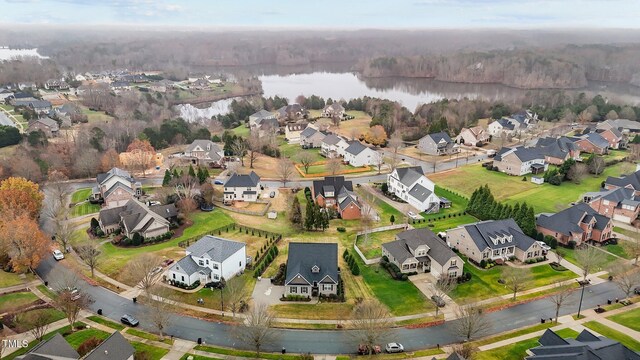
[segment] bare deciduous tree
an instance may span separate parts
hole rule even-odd
[[[559,265],[561,265],[561,263],[564,258],[564,252],[562,249],[558,248],[553,252],[555,254],[556,262]]]
[[[231,147],[232,152],[237,156],[239,157],[241,162],[241,166],[244,167],[244,156],[248,149],[248,145],[246,141],[240,138],[235,141],[234,141],[232,146]]]
[[[467,304],[458,307],[455,312],[457,319],[454,323],[454,329],[457,335],[468,341],[477,334],[488,331],[491,327],[490,323],[482,313],[481,309],[475,305],[471,304]]]
[[[377,169],[377,173],[380,174],[382,168],[385,163],[384,156],[382,152],[380,151],[376,151],[375,154],[376,154],[374,157],[374,163]]]
[[[631,237],[631,239],[627,240],[620,240],[619,242],[622,246],[628,255],[634,258],[634,264],[638,266],[638,260],[640,257],[640,235],[639,233],[640,229],[636,228],[635,236]]]
[[[293,163],[288,159],[283,157],[278,160],[277,170],[277,174],[279,179],[282,183],[284,188],[286,185],[291,179],[295,171]]]
[[[368,299],[355,306],[352,316],[351,327],[359,331],[353,333],[359,343],[366,346],[369,350],[369,356],[375,346],[381,342],[390,333],[393,321],[387,308],[376,300]]]
[[[637,271],[634,266],[622,263],[615,263],[609,271],[609,275],[613,276],[613,280],[620,289],[625,293],[625,297],[628,298],[636,287],[640,285],[640,272]]]
[[[302,152],[298,157],[298,160],[305,170],[305,173],[308,174],[308,170],[311,165],[313,162],[313,157],[310,153],[306,152]]]
[[[260,304],[253,307],[246,315],[244,323],[236,327],[235,332],[235,337],[240,341],[252,347],[256,352],[258,358],[261,351],[266,345],[272,344],[276,341],[278,333],[277,330],[272,327],[274,320],[272,313],[268,310],[267,306],[263,304]]]
[[[250,168],[253,168],[255,160],[260,156],[261,146],[262,148],[262,142],[257,133],[258,132],[252,132],[247,140],[247,153],[249,158]]]
[[[391,165],[394,170],[397,167],[399,160],[398,161],[399,155],[399,150],[403,143],[401,135],[397,132],[391,136],[391,137],[388,144],[388,148],[391,149],[392,153],[391,158]]]
[[[43,309],[41,310],[37,310],[26,313],[22,313],[17,315],[16,322],[23,324],[26,328],[30,328],[29,332],[39,341],[42,341],[50,325],[53,321],[53,315],[49,312]]]
[[[573,165],[572,165],[568,171],[567,176],[567,178],[576,184],[580,184],[588,172],[587,165],[581,163],[577,163]]]
[[[161,259],[157,256],[151,253],[144,253],[131,261],[127,264],[124,270],[126,277],[137,284],[136,286],[145,292],[148,298],[151,298],[151,290],[155,283],[158,277],[154,270],[161,265]]]
[[[238,282],[233,280],[226,283],[225,292],[225,297],[228,307],[232,312],[234,319],[236,314],[239,310],[245,300],[246,296],[244,289]]]
[[[101,253],[97,245],[93,242],[88,242],[78,247],[78,254],[85,264],[90,268],[91,272],[91,276],[93,279],[95,270],[99,262],[99,256]]]
[[[576,261],[578,265],[582,270],[583,277],[583,281],[586,281],[588,275],[600,269],[606,260],[604,252],[592,246],[585,245],[581,248],[577,249],[575,255]]]
[[[332,175],[336,175],[340,170],[341,166],[341,160],[338,158],[334,158],[328,160],[325,166],[326,170]]]
[[[146,303],[147,307],[145,313],[145,317],[152,326],[159,334],[160,341],[164,340],[165,330],[170,325],[172,310],[172,305],[168,297],[170,295],[168,289],[161,286],[154,286],[153,291],[155,296]]]
[[[571,290],[568,286],[563,286],[561,282],[556,282],[555,287],[556,291],[550,295],[547,299],[553,303],[555,307],[555,317],[554,321],[557,323],[559,315],[560,310],[562,306],[567,304],[569,300],[571,294]]]
[[[433,285],[433,295],[441,299],[442,302],[446,302],[445,299],[455,289],[457,285],[457,280],[448,276],[445,274],[441,274],[437,281]],[[436,316],[438,316],[439,310],[439,302],[437,298],[429,298],[436,307]]]
[[[53,300],[53,306],[64,313],[73,331],[74,329],[76,321],[81,310],[89,307],[94,301],[90,296],[90,295],[80,290],[76,287],[77,282],[76,278],[71,277],[69,280],[65,280],[65,285],[59,289],[57,295]]]
[[[513,295],[513,299],[515,302],[516,298],[517,292],[522,291],[527,285],[531,279],[531,272],[526,268],[519,268],[508,266],[502,271],[502,278],[505,282],[506,286],[512,291]]]

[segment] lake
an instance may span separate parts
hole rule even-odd
[[[40,58],[44,59],[49,58],[43,56],[38,53],[37,48],[29,49],[12,49],[5,47],[0,47],[0,61],[10,60],[18,57],[27,56],[31,56]]]

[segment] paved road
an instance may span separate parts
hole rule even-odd
[[[341,354],[353,352],[357,341],[352,330],[280,330],[278,343],[267,346],[267,351],[279,351],[283,345],[289,352],[310,352],[314,354]],[[167,332],[179,338],[195,341],[200,337],[208,344],[239,348],[247,348],[246,344],[236,343],[233,334],[234,326],[222,323],[211,322],[189,317],[175,315]],[[491,331],[481,336],[489,335],[538,323],[541,317],[550,318],[554,313],[553,306],[550,301],[542,299],[486,315],[492,325]],[[144,322],[145,305],[135,304],[104,288],[92,286],[81,280],[78,288],[89,293],[96,301],[91,307],[92,312],[102,309],[105,316],[117,321],[124,312],[140,317],[142,329],[151,330]],[[452,331],[455,321],[451,321],[439,326],[420,329],[408,329],[402,328],[395,330],[387,341],[401,341],[409,351],[459,341]],[[611,282],[586,287],[583,309],[591,308],[604,303],[610,298],[623,297],[622,292]],[[73,275],[71,270],[49,257],[37,268],[37,273],[54,288],[67,276]],[[573,303],[560,310],[562,315],[576,312],[580,291],[575,291],[571,299]]]

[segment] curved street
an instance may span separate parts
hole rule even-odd
[[[355,352],[357,341],[353,334],[354,330],[278,330],[279,336],[278,342],[265,346],[266,351],[278,351],[284,346],[288,351],[298,353],[329,354],[346,354]],[[186,316],[180,316],[176,314],[172,319],[167,333],[176,337],[192,341],[202,338],[205,343],[234,348],[250,348],[245,344],[237,343],[233,335],[234,325],[218,322],[213,322]],[[491,323],[491,331],[480,336],[486,336],[535,324],[542,318],[548,319],[555,314],[554,306],[549,300],[540,299],[531,302],[491,313],[486,315]],[[104,288],[90,285],[80,278],[78,287],[92,296],[95,301],[90,310],[94,312],[102,308],[103,315],[116,321],[126,312],[141,318],[141,328],[150,331],[154,331],[144,321],[145,305],[136,304]],[[398,328],[389,337],[388,341],[401,341],[405,347],[409,351],[457,342],[458,338],[452,331],[455,320],[438,326],[414,329]],[[624,298],[623,294],[614,283],[607,282],[586,287],[582,309],[594,308],[599,304],[605,304],[607,299]],[[38,275],[52,286],[74,275],[73,271],[48,256],[37,269]],[[568,303],[560,310],[560,316],[577,312],[580,291],[574,291]]]

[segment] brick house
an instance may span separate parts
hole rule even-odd
[[[139,197],[142,194],[141,183],[134,180],[132,176],[127,171],[117,168],[112,168],[109,172],[98,174],[96,178],[97,185],[92,188],[92,193],[90,199],[93,202],[104,202],[105,207],[116,207],[125,205],[130,199]]]
[[[600,243],[611,238],[612,228],[612,224],[611,219],[600,214],[586,203],[580,203],[554,214],[540,214],[536,220],[538,232],[554,237],[560,243],[566,245],[573,240],[578,246],[583,242],[595,242]]]
[[[634,190],[634,196],[640,196],[640,171],[637,171],[629,175],[620,177],[615,177],[609,176],[605,181],[604,188],[608,190],[619,188],[626,188]]]
[[[303,243],[291,242],[289,244],[286,273],[285,282],[285,295],[297,295],[307,297],[322,295],[336,295],[338,291],[339,279],[338,258],[338,248],[337,243]]]
[[[59,132],[59,124],[54,120],[48,117],[40,117],[30,121],[28,125],[27,132],[28,133],[36,131],[41,131],[48,137],[56,137]]]
[[[353,190],[353,186],[351,181],[346,181],[344,176],[333,176],[326,177],[322,180],[317,180],[313,181],[312,190],[312,196],[317,205],[324,208],[330,208],[336,210],[343,220],[360,219],[362,206],[359,201],[357,195]]]
[[[583,152],[601,155],[606,154],[610,145],[608,140],[601,135],[597,133],[589,133],[577,137],[573,137],[572,139],[578,148]]]
[[[589,192],[583,195],[583,202],[585,202],[600,214],[625,223],[630,224],[637,218],[640,213],[640,197],[634,196],[634,190],[626,188],[618,188],[610,190],[605,190],[597,192]]]
[[[560,165],[565,161],[571,159],[578,160],[580,157],[580,151],[576,144],[569,138],[563,136],[558,138],[546,137],[538,139],[535,145],[535,149],[543,156],[546,163],[556,165]]]
[[[493,160],[493,166],[498,168],[499,171],[506,173],[510,175],[519,176],[525,175],[530,173],[537,174],[543,173],[547,168],[548,166],[545,161],[545,156],[541,154],[534,148],[527,148],[521,146],[513,148],[504,147],[498,151]]]
[[[623,134],[616,128],[610,128],[606,129],[596,129],[596,133],[600,134],[603,138],[607,140],[609,144],[609,148],[614,149],[619,149],[621,146],[624,147]]]

